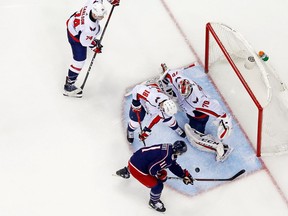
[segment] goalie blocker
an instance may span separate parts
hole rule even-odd
[[[204,151],[211,152],[216,154],[216,161],[218,162],[222,162],[226,160],[227,158],[231,153],[233,149],[226,144],[224,144],[219,140],[218,140],[210,134],[203,134],[192,128],[191,128],[189,124],[185,124],[185,130],[187,138],[192,145],[198,149]]]

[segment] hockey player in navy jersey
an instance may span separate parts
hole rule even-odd
[[[64,91],[63,95],[73,97],[82,97],[82,89],[75,86],[75,83],[79,74],[83,67],[87,56],[87,47],[97,53],[101,53],[102,46],[97,38],[101,31],[101,27],[99,23],[104,17],[106,13],[106,10],[103,4],[103,0],[88,0],[88,1],[83,8],[73,14],[67,21],[67,32],[68,40],[70,44],[72,49],[73,59],[71,63],[68,71],[68,75],[66,78],[66,82],[64,86]],[[116,6],[120,4],[120,0],[108,0],[111,4]]]
[[[216,161],[224,161],[231,152],[232,149],[226,144],[221,143],[223,139],[229,137],[232,130],[232,122],[231,118],[223,109],[218,101],[208,96],[201,86],[185,75],[185,68],[175,69],[168,69],[166,64],[161,64],[163,71],[162,79],[160,81],[163,87],[168,94],[176,98],[179,105],[186,114],[189,120],[189,124],[185,124],[185,130],[188,140],[198,149],[211,152],[216,153]],[[205,134],[206,125],[210,117],[215,118],[217,123],[217,139],[210,134]]]
[[[162,122],[168,126],[173,130],[179,135],[184,138],[186,135],[184,131],[178,124],[174,115],[177,113],[177,107],[175,103],[166,95],[159,88],[154,82],[149,84],[143,84],[137,85],[133,88],[132,93],[132,101],[129,113],[129,120],[127,130],[127,138],[128,142],[133,143],[134,139],[134,132],[139,126],[142,122],[145,116],[149,116],[149,120],[146,126],[143,126],[141,133],[139,136],[140,140],[144,141],[152,132],[152,127],[158,123],[158,122]]]
[[[164,143],[166,144],[158,144],[147,147],[144,147],[138,150],[133,154],[128,162],[128,167],[124,167],[124,168],[117,171],[116,174],[124,178],[129,178],[130,174],[146,187],[151,188],[150,192],[150,196],[149,205],[157,211],[164,212],[166,209],[163,203],[160,199],[162,191],[164,187],[164,183],[167,179],[167,168],[174,174],[179,177],[183,179],[184,185],[193,184],[193,179],[191,175],[188,170],[182,168],[176,161],[178,156],[186,152],[188,147],[184,141],[177,141],[172,144]]]

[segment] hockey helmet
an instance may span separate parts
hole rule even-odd
[[[172,146],[173,152],[173,153],[179,155],[181,155],[187,151],[187,146],[185,142],[181,140],[177,140],[177,142],[176,140]]]
[[[107,12],[103,4],[99,2],[95,2],[92,6],[92,10],[91,8],[93,14],[98,18],[103,18],[104,16]]]
[[[174,101],[170,99],[163,101],[160,105],[160,110],[162,111],[169,116],[172,116],[177,113],[177,107]]]
[[[178,88],[181,95],[186,98],[187,97],[190,95],[193,89],[192,84],[188,81],[190,80],[184,79],[183,79],[179,81]]]

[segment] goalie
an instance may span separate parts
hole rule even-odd
[[[163,87],[162,90],[163,90],[172,97],[176,97],[179,105],[186,114],[189,120],[189,124],[185,124],[185,130],[187,138],[191,143],[192,145],[201,150],[212,152],[216,153],[216,161],[220,161],[223,162],[233,150],[226,144],[222,143],[222,140],[230,136],[232,128],[232,122],[231,118],[222,108],[218,101],[207,96],[201,87],[197,83],[185,76],[184,72],[185,68],[172,70],[168,69],[165,64],[161,64],[163,70],[163,74],[159,80],[159,85]],[[216,118],[217,130],[217,134],[218,138],[214,137],[210,134],[205,134],[206,125],[210,117]]]

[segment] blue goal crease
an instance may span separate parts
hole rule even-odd
[[[229,157],[223,162],[216,162],[215,158],[215,154],[201,151],[190,145],[188,145],[188,151],[177,159],[178,163],[184,168],[188,169],[194,178],[229,178],[244,168],[246,171],[243,176],[256,171],[262,169],[262,162],[256,157],[255,152],[245,135],[237,123],[233,119],[233,130],[229,138],[225,139],[225,143],[229,144],[233,149],[233,150]],[[193,186],[187,186],[181,181],[173,179],[169,179],[164,183],[169,187],[185,195],[194,196],[225,184],[225,181],[207,181],[195,182]],[[206,74],[201,66],[196,66],[185,70],[185,75],[199,84],[212,97],[218,100],[221,105],[223,106],[225,111],[229,113],[229,110],[226,105],[221,96]],[[175,133],[171,133],[171,129],[161,123],[154,126],[151,134],[145,141],[147,146],[159,143],[168,142],[172,143],[177,140],[183,140],[189,143],[187,139],[182,138]],[[132,95],[125,97],[123,101],[123,112],[122,117],[125,130],[126,130],[129,118],[129,110],[131,103]],[[135,132],[135,138],[132,145],[127,142],[130,145],[133,152],[144,146],[143,143],[137,138],[137,134],[140,134],[138,128]],[[183,128],[188,119],[183,112],[177,112],[176,118],[180,126]],[[213,123],[214,118],[210,118],[205,131],[215,136],[217,129]],[[194,170],[197,166],[201,169],[198,173]],[[168,171],[169,177],[174,175]],[[146,125],[145,118],[142,125]]]

